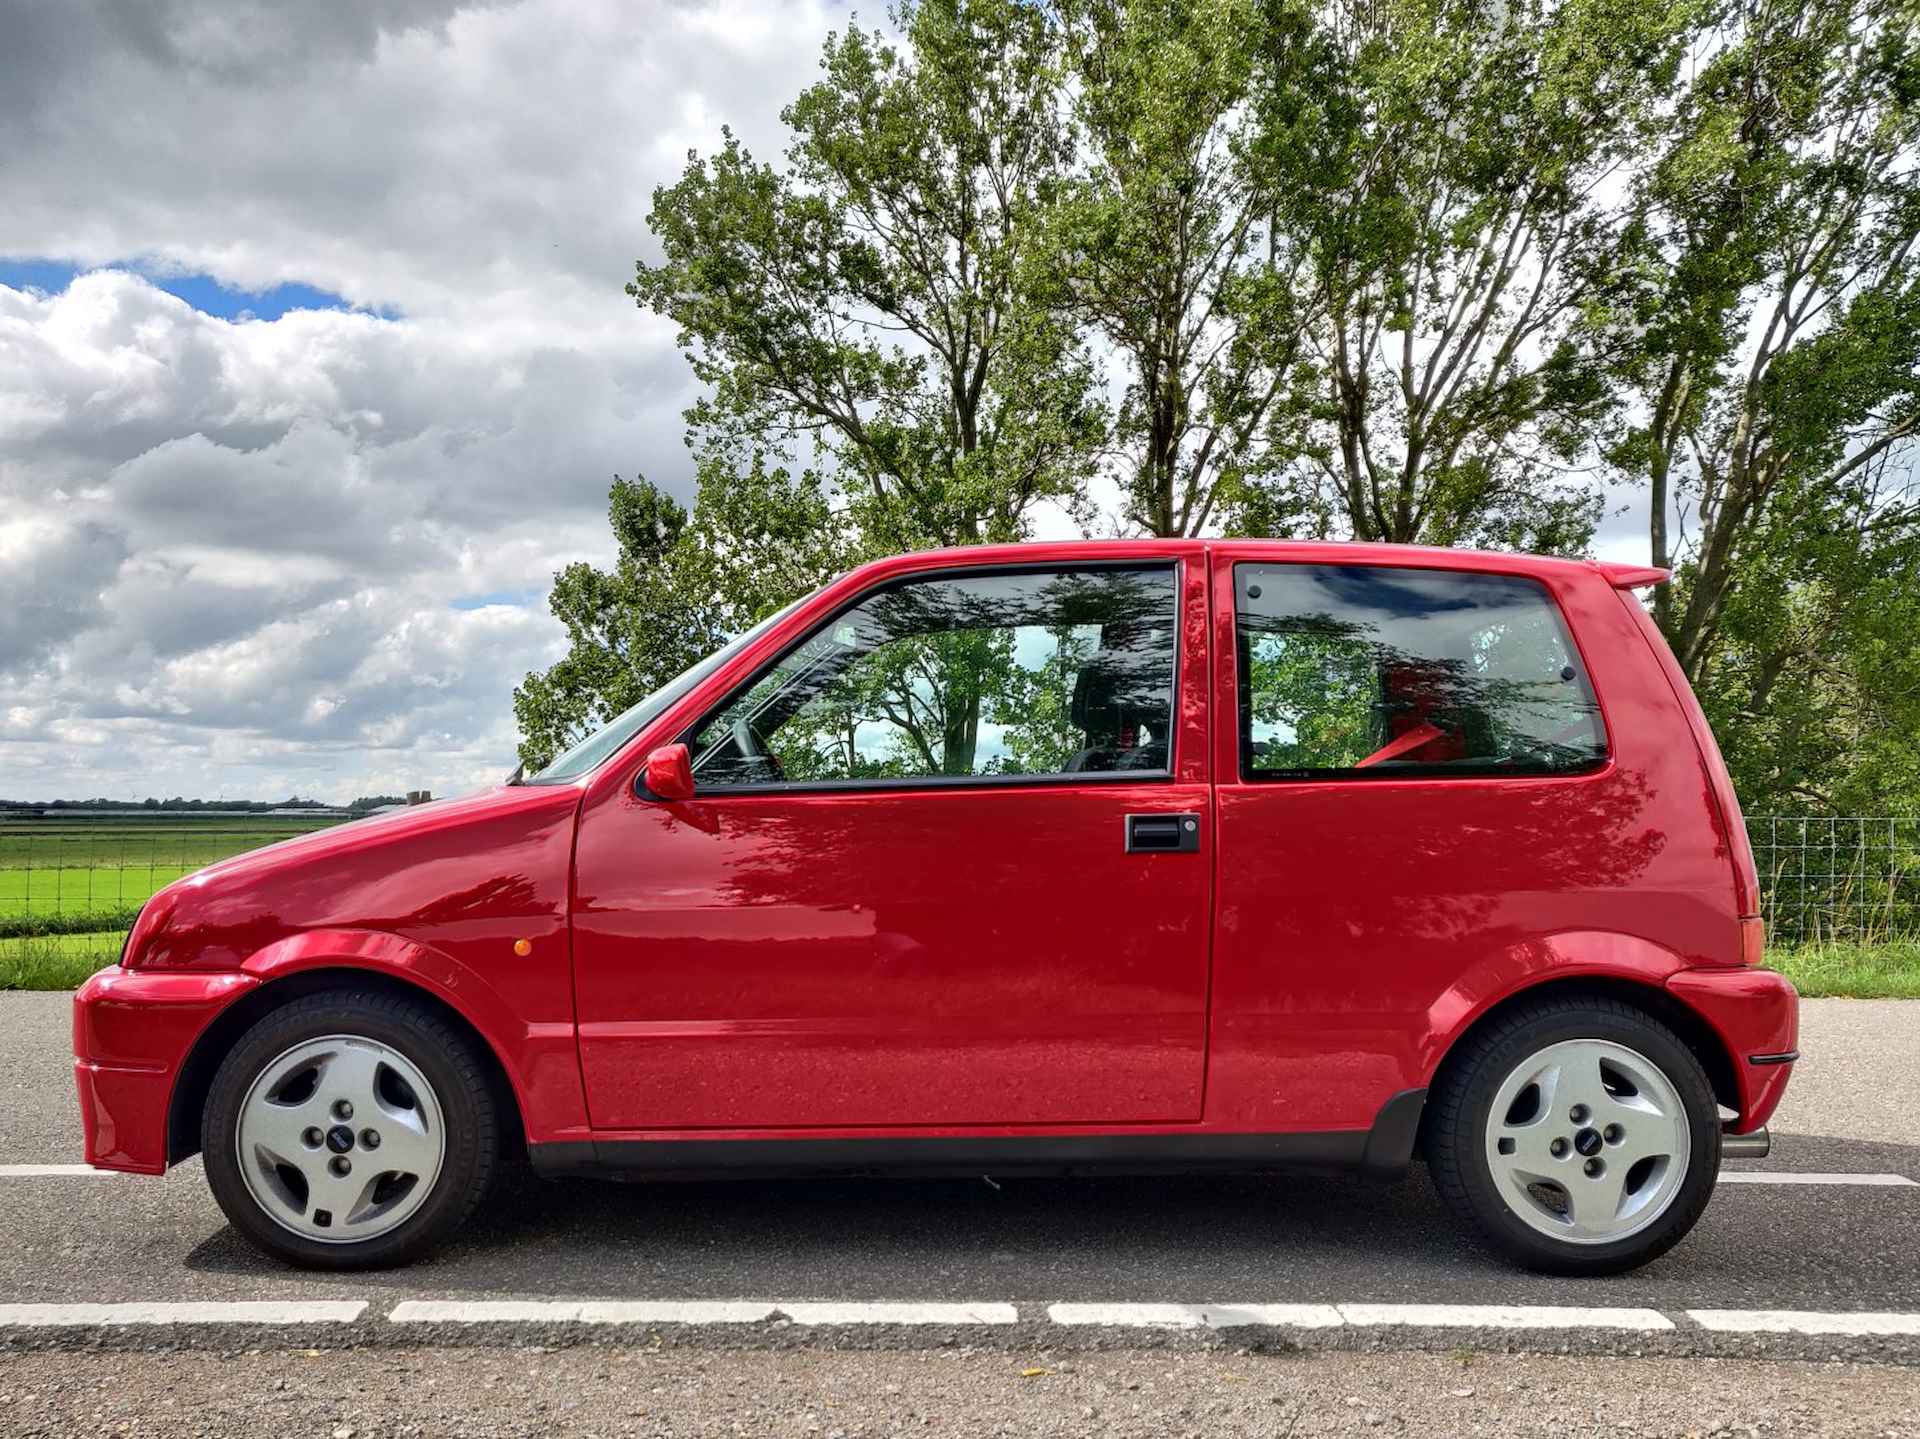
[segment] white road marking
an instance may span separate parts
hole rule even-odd
[[[387,1317],[394,1323],[548,1323],[643,1324],[647,1323],[732,1324],[764,1322],[772,1317],[777,1305],[754,1301],[403,1301]]]
[[[1435,1304],[1255,1304],[1059,1303],[1048,1307],[1048,1319],[1058,1324],[1177,1328],[1219,1328],[1252,1325],[1304,1328],[1331,1328],[1347,1324],[1359,1326],[1461,1327],[1516,1329],[1604,1328],[1649,1331],[1674,1328],[1671,1321],[1653,1309],[1556,1306],[1490,1306]]]
[[[903,1325],[958,1324],[1009,1325],[1019,1321],[1015,1305],[1003,1303],[807,1302],[777,1304],[777,1310],[802,1325],[898,1324]]]
[[[1654,1309],[1569,1306],[1513,1306],[1433,1304],[1342,1304],[1338,1306],[1342,1318],[1350,1325],[1516,1329],[1609,1329],[1652,1331],[1675,1329],[1674,1323]]]
[[[404,1301],[387,1316],[395,1323],[743,1324],[765,1322],[781,1315],[805,1326],[877,1324],[914,1325],[947,1324],[1009,1325],[1019,1321],[1014,1305],[1003,1303],[681,1301]]]
[[[1343,1322],[1336,1306],[1320,1304],[1189,1304],[1152,1303],[1059,1303],[1048,1306],[1047,1313],[1050,1322],[1066,1325],[1166,1328],[1222,1328],[1252,1325],[1305,1328],[1338,1328]]]
[[[1849,1313],[1782,1310],[1742,1310],[1700,1309],[1685,1311],[1689,1317],[1708,1330],[1729,1333],[1787,1333],[1813,1335],[1877,1336],[1882,1335],[1920,1335],[1920,1313]]]
[[[1891,1173],[1804,1172],[1751,1170],[1723,1170],[1718,1177],[1721,1184],[1751,1184],[1865,1186],[1872,1187],[1920,1187],[1915,1180],[1903,1175]]]
[[[202,1324],[284,1325],[314,1323],[352,1323],[368,1308],[367,1300],[345,1301],[292,1301],[158,1302],[51,1304],[23,1303],[0,1304],[0,1328]]]
[[[1647,1308],[1433,1304],[1269,1304],[1059,1303],[1046,1306],[1047,1321],[1059,1325],[1134,1328],[1219,1329],[1247,1326],[1309,1329],[1396,1326],[1420,1328],[1669,1331],[1677,1327],[1666,1314]],[[399,1302],[386,1317],[393,1323],[521,1324],[575,1323],[605,1325],[762,1323],[783,1315],[800,1325],[1011,1325],[1020,1321],[1015,1305],[1000,1302],[668,1301],[524,1300],[412,1301]],[[143,1325],[279,1325],[355,1323],[369,1308],[366,1300],[0,1304],[0,1328],[59,1328]],[[1684,1311],[1699,1327],[1712,1332],[1849,1336],[1920,1336],[1920,1313],[1696,1309]]]
[[[121,1177],[117,1171],[101,1170],[85,1164],[23,1164],[0,1164],[0,1178],[87,1177]]]

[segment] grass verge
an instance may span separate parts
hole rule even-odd
[[[1871,943],[1837,943],[1811,944],[1768,951],[1766,963],[1789,978],[1803,997],[1894,998],[1920,998],[1920,937],[1906,937]]]
[[[124,933],[121,929],[103,932],[0,938],[0,990],[61,990],[75,988],[96,970],[117,960]]]

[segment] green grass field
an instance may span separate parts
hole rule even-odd
[[[214,819],[0,821],[0,941],[44,935],[122,930],[141,903],[162,886],[216,861],[311,831],[323,822],[283,816],[230,816]]]

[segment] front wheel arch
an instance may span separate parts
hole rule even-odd
[[[198,1036],[174,1084],[168,1113],[167,1160],[169,1167],[196,1154],[201,1146],[201,1123],[216,1072],[244,1033],[268,1014],[298,999],[325,992],[350,990],[403,996],[426,1005],[470,1040],[485,1069],[503,1123],[499,1132],[516,1153],[524,1149],[526,1130],[517,1094],[495,1049],[466,1017],[431,990],[378,970],[344,966],[302,970],[253,987],[219,1014]]]
[[[1449,1080],[1459,1057],[1470,1049],[1469,1039],[1515,1011],[1543,1000],[1602,998],[1634,1007],[1673,1031],[1684,1042],[1706,1072],[1718,1104],[1738,1112],[1743,1105],[1734,1058],[1719,1035],[1701,1015],[1664,989],[1635,980],[1589,975],[1544,980],[1517,990],[1483,1011],[1452,1040],[1429,1080],[1428,1094],[1436,1095]],[[1424,1119],[1417,1149],[1424,1155],[1431,1139]]]

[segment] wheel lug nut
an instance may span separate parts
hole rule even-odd
[[[316,1127],[310,1127],[302,1134],[302,1140],[306,1147],[313,1149],[319,1148],[323,1142],[324,1136],[321,1130]]]
[[[370,1150],[377,1149],[381,1143],[381,1139],[377,1130],[370,1127],[361,1131],[360,1142],[363,1148]]]
[[[345,1177],[351,1173],[351,1164],[345,1155],[339,1155],[330,1160],[329,1169],[335,1176]]]
[[[344,1121],[352,1119],[354,1111],[352,1104],[344,1099],[336,1101],[332,1107],[332,1112],[337,1119]]]
[[[1584,1123],[1589,1116],[1589,1108],[1583,1104],[1575,1104],[1570,1111],[1570,1121],[1576,1124]]]
[[[1564,1158],[1568,1152],[1570,1146],[1568,1140],[1563,1137],[1554,1139],[1550,1146],[1550,1152],[1554,1158]]]
[[[1591,1158],[1586,1161],[1583,1167],[1586,1175],[1591,1178],[1600,1177],[1604,1172],[1605,1165],[1599,1158]]]
[[[1624,1129],[1618,1124],[1610,1124],[1603,1130],[1603,1136],[1607,1143],[1616,1145],[1623,1141],[1624,1135]]]

